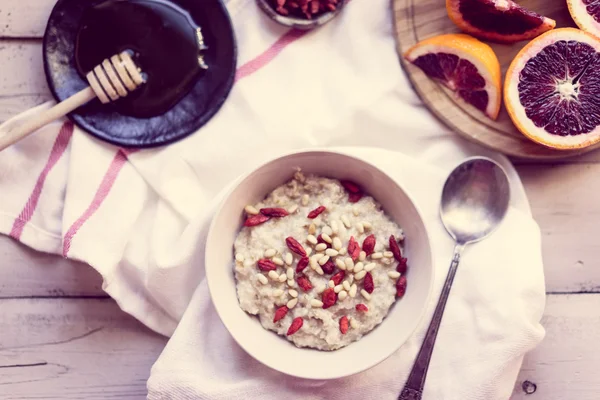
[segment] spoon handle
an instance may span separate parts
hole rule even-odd
[[[446,304],[463,250],[466,245],[457,243],[454,249],[454,253],[451,265],[437,305],[420,350],[417,356],[410,374],[402,392],[397,400],[421,400],[423,390],[430,361]]]

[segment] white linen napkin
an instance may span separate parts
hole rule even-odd
[[[378,148],[394,152],[364,154],[371,162],[376,161],[413,190],[428,208],[438,259],[437,290],[450,260],[450,243],[431,212],[439,196],[441,178],[459,161],[470,154],[488,154],[502,162],[510,174],[513,187],[513,207],[506,223],[494,238],[468,249],[454,287],[428,381],[426,399],[503,399],[511,391],[523,354],[541,340],[543,332],[539,322],[545,302],[539,231],[530,215],[525,195],[514,169],[503,157],[491,154],[451,134],[434,119],[412,91],[396,56],[388,0],[353,0],[332,23],[309,33],[285,30],[262,15],[253,0],[231,0],[227,3],[238,38],[239,62],[236,84],[221,111],[202,129],[180,142],[156,150],[123,150],[97,140],[64,121],[53,123],[0,153],[0,231],[36,249],[87,262],[104,277],[103,289],[126,311],[156,331],[173,338],[154,368],[149,384],[150,398],[265,398],[276,395],[281,398],[373,398],[397,395],[424,328],[387,362],[358,376],[330,383],[290,380],[253,362],[234,345],[215,316],[203,280],[203,239],[221,192],[237,177],[272,157],[294,149],[338,146]],[[51,105],[46,103],[0,126],[0,132]],[[405,170],[424,178],[406,177]]]

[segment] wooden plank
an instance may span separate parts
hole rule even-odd
[[[597,367],[600,363],[600,346],[596,345],[600,332],[600,315],[597,311],[600,307],[600,294],[582,294],[580,295],[556,295],[548,296],[545,315],[542,322],[546,330],[546,337],[540,345],[526,356],[517,382],[512,400],[565,400],[569,399],[586,400],[597,400],[600,392],[600,380],[597,373]],[[523,384],[526,380],[525,386],[533,390],[533,383],[536,387],[535,393],[527,395],[523,389]]]
[[[65,259],[61,257],[37,252],[5,236],[0,236],[0,298],[29,297],[54,297],[77,296],[108,297],[102,289],[102,280],[100,275],[88,265]]]
[[[148,330],[137,321],[120,311],[115,303],[108,299],[14,299],[0,301],[0,391],[0,398],[21,399],[41,398],[54,399],[108,398],[113,399],[144,399],[146,395],[146,382],[149,376],[151,367],[166,343],[166,339]]]
[[[56,0],[2,0],[0,7],[0,37],[39,38],[43,37],[44,31],[50,14]]]
[[[526,189],[535,218],[541,228],[543,236],[542,240],[547,292],[600,292],[600,259],[598,255],[598,237],[600,237],[600,225],[596,222],[600,216],[600,191],[596,190],[600,182],[600,164],[581,164],[541,165],[519,165],[518,170]]]

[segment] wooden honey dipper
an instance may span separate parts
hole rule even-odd
[[[47,124],[67,114],[96,97],[104,104],[126,96],[145,82],[144,78],[128,52],[124,51],[105,60],[86,75],[88,82],[90,86],[73,95],[49,109],[26,121],[0,137],[0,151],[13,144]]]

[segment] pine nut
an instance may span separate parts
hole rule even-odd
[[[371,296],[366,290],[362,289],[360,293],[361,293],[361,294],[366,300],[370,300],[371,298]]]
[[[335,286],[335,282],[334,284],[333,280],[329,280],[328,285],[329,288],[334,288]]]
[[[298,297],[298,293],[295,289],[291,289],[287,292],[289,293],[291,297],[296,298]]]
[[[347,278],[347,279],[349,283],[350,285],[351,283],[351,286],[354,281],[354,275],[349,275]]]
[[[308,194],[304,194],[301,199],[301,203],[303,206],[307,206],[309,202],[309,196]]]
[[[334,292],[337,293],[341,292],[343,289],[343,285],[339,284],[341,285],[334,286]],[[330,282],[332,282],[331,280]]]
[[[251,215],[255,215],[259,214],[259,210],[253,206],[251,205],[246,205],[244,209],[247,214]]]
[[[298,205],[295,204],[293,205],[287,210],[289,214],[291,214],[295,213],[298,209]]]
[[[346,266],[343,260],[339,258],[337,258],[335,262],[338,268],[342,270],[346,270]]]
[[[380,252],[374,252],[376,253],[372,253],[371,256],[372,259],[379,259],[383,258],[383,254]]]
[[[276,271],[272,270],[273,271],[269,271],[268,276],[273,280],[277,280],[279,279],[279,275]]]
[[[320,253],[316,253],[310,257],[310,261],[313,262],[317,263],[324,255]]]
[[[279,296],[283,295],[283,290],[279,289],[276,289],[272,291],[272,295],[275,297],[281,297]]]
[[[330,223],[333,235],[338,233],[338,225],[336,221],[334,220]]]
[[[272,259],[273,263],[279,266],[283,266],[284,265],[284,261],[281,258],[277,257],[273,257]]]
[[[288,280],[287,283],[288,286],[292,288],[295,287],[295,283],[296,284],[294,280]]]
[[[356,205],[352,207],[352,211],[354,216],[358,216],[360,212],[359,208]]]
[[[332,243],[332,239],[328,234],[324,233],[322,233],[321,236],[324,241],[330,244]]]
[[[326,287],[325,285],[321,285],[316,288],[317,293],[319,294],[323,293]]]
[[[341,301],[345,300],[347,298],[348,294],[345,290],[341,290],[338,294],[338,299]]]
[[[393,258],[384,258],[380,260],[382,261],[381,262],[386,265],[388,265],[388,266],[392,264],[394,260]]]
[[[372,224],[370,222],[364,221],[363,224],[363,228],[364,226],[365,230],[371,230],[372,228]]]
[[[288,265],[292,265],[293,261],[293,256],[292,254],[288,252],[285,256],[285,263]]]
[[[333,233],[332,229],[328,226],[324,226],[321,231],[321,232],[328,235],[329,236],[331,236]]]
[[[269,258],[270,258],[274,257],[277,253],[275,249],[266,249],[264,253],[264,257]]]
[[[311,307],[314,308],[322,308],[323,306],[323,302],[317,299],[312,299],[310,302]]]
[[[345,263],[347,270],[351,272],[352,271],[354,267],[354,263],[351,257],[347,257],[345,260]]]
[[[290,309],[294,308],[297,304],[298,303],[298,299],[296,298],[294,298],[287,302],[286,306]]]
[[[320,243],[316,245],[315,248],[316,251],[323,251],[327,249],[327,244],[325,243]]]
[[[362,251],[359,254],[359,261],[364,261],[366,258],[366,252]]]
[[[331,257],[326,255],[322,257],[318,260],[318,264],[322,266],[323,265],[328,262],[330,258]]]
[[[317,264],[316,268],[315,269],[316,272],[320,275],[324,275],[324,272],[321,266]]]
[[[358,280],[362,280],[365,276],[367,273],[367,271],[362,270],[354,275],[355,279]]]
[[[317,239],[314,235],[310,234],[309,233],[306,240],[310,243],[314,245],[316,245],[318,243]]]
[[[252,267],[254,264],[255,263],[251,260],[246,260],[243,262],[243,266],[246,268]]]
[[[347,217],[348,216],[342,215],[341,218],[342,223],[343,223],[346,228],[350,228],[351,226],[351,224]]]
[[[238,252],[235,256],[236,261],[240,263],[243,263],[245,258],[243,254],[239,253]]]
[[[383,253],[383,257],[387,258],[391,258],[393,257],[393,253],[390,251],[384,251]]]
[[[334,239],[333,237],[333,243],[332,241],[333,247],[334,249],[339,251],[342,247],[342,243],[340,238],[339,237],[335,237]]]
[[[343,247],[339,250],[339,254],[342,255],[346,255],[347,253],[347,249]]]
[[[359,263],[356,263],[353,269],[353,271],[355,274],[362,271],[364,267],[364,264],[361,262],[357,262]]]
[[[353,328],[351,329],[357,329],[359,327],[359,323],[356,319],[352,318],[351,318],[349,322],[351,327]]]
[[[312,248],[308,248],[306,249],[305,249],[307,256],[310,256],[312,253],[313,249]]]
[[[278,281],[282,283],[285,282],[286,282],[288,278],[287,279],[287,275],[286,273],[282,273],[279,277]]]
[[[356,296],[357,292],[357,286],[354,282],[351,287],[349,291],[348,292],[350,296],[350,297],[354,298]]]
[[[268,279],[262,274],[257,274],[257,277],[261,284],[262,283],[264,285],[268,283]]]
[[[309,226],[308,231],[309,234],[314,235],[316,232],[316,225],[313,223],[312,222]]]
[[[358,232],[362,234],[363,232],[364,234],[364,228],[363,224],[359,222],[359,223],[356,224],[356,228]]]
[[[372,271],[376,266],[376,263],[370,263],[366,265],[365,264],[364,270],[368,272]]]
[[[294,278],[294,269],[290,267],[290,268],[287,269],[286,274],[287,279],[291,279],[290,280]]]
[[[348,281],[344,280],[342,283],[343,288],[347,291],[349,291],[351,287]]]
[[[397,279],[402,275],[399,272],[395,271],[390,271],[389,270],[388,275],[391,279]]]
[[[326,255],[332,257],[334,257],[338,255],[338,251],[333,249],[326,249],[325,252]]]

